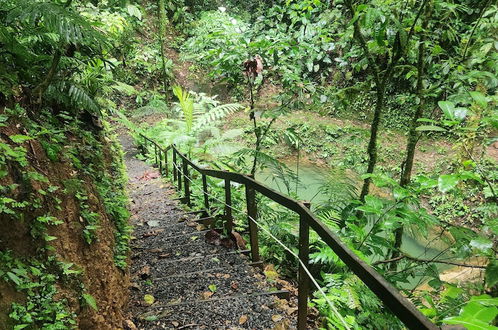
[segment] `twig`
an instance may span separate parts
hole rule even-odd
[[[403,254],[403,255],[390,259],[374,262],[372,265],[384,264],[394,262],[396,262],[402,259],[406,259],[422,263],[438,263],[452,265],[462,267],[471,268],[486,269],[487,267],[488,266],[480,265],[475,265],[455,262],[449,261],[440,260],[432,259],[422,259],[413,257]]]

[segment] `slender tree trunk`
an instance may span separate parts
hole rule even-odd
[[[41,103],[42,96],[50,84],[54,77],[57,72],[57,69],[60,62],[62,56],[62,52],[60,50],[56,50],[53,57],[51,65],[47,74],[42,82],[33,89],[33,95],[37,96],[38,98],[37,103]]]
[[[413,167],[416,148],[420,135],[416,129],[418,125],[418,120],[422,117],[425,103],[424,100],[423,81],[425,66],[425,32],[422,31],[419,42],[417,66],[417,75],[416,94],[419,99],[419,103],[413,116],[407,142],[406,151],[406,157],[401,167],[400,186],[404,187],[410,184]],[[402,242],[402,238],[404,230],[402,226],[401,226],[395,230],[395,239],[392,251],[391,257],[396,258],[400,256],[400,249]],[[427,14],[423,24],[423,30],[427,29],[429,18]],[[396,267],[396,261],[390,266],[392,267]]]
[[[367,153],[369,157],[368,165],[366,174],[369,174],[373,173],[377,162],[377,139],[381,116],[383,109],[384,105],[385,81],[377,86],[376,97],[376,102],[375,109],[370,131],[370,138],[367,150]],[[368,195],[371,178],[366,178],[363,184],[360,196],[360,200],[364,202],[366,196]]]
[[[164,93],[168,96],[168,76],[166,66],[166,61],[164,51],[164,38],[166,34],[166,21],[167,23],[165,4],[165,0],[158,0],[158,9],[159,29],[159,33],[160,51],[162,63],[163,85]]]

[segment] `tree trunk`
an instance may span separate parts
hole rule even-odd
[[[166,66],[166,61],[164,51],[164,39],[166,32],[166,21],[167,23],[165,4],[165,0],[158,0],[158,8],[159,30],[160,52],[162,61],[163,85],[164,92],[167,96],[168,92],[168,76]]]
[[[423,81],[425,65],[425,33],[422,31],[419,42],[417,66],[417,77],[416,94],[419,99],[419,103],[413,116],[407,142],[406,153],[406,157],[401,167],[400,186],[405,187],[410,183],[413,166],[416,147],[419,140],[420,135],[416,129],[418,125],[418,120],[422,117],[424,108],[423,85]],[[395,238],[391,256],[393,258],[400,256],[400,249],[402,242],[403,231],[404,231],[402,226],[401,226],[395,230]],[[423,29],[426,30],[428,23],[428,14],[423,24]],[[390,266],[392,267],[396,267],[396,261]]]
[[[376,102],[375,109],[370,131],[370,138],[367,151],[369,158],[367,170],[367,174],[373,173],[377,162],[377,143],[378,131],[382,112],[384,105],[385,82],[383,82],[377,86],[376,98]],[[364,202],[366,196],[368,195],[371,178],[365,178],[361,192],[360,196],[360,200]]]

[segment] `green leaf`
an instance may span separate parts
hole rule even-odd
[[[143,19],[142,18],[142,14],[139,8],[134,5],[130,5],[130,3],[127,7],[127,11],[129,15],[135,17],[139,20]]]
[[[19,144],[24,143],[24,142],[32,139],[33,138],[25,135],[13,135],[8,137],[15,143]]]
[[[498,263],[495,259],[495,261],[490,262],[486,268],[485,275],[485,280],[488,287],[492,287],[495,286],[498,282]]]
[[[14,326],[13,330],[14,329],[15,330],[20,330],[25,328],[29,326],[29,324],[22,324]]]
[[[490,240],[486,238],[482,237],[479,237],[470,241],[470,246],[480,251],[484,252],[488,252],[493,246],[493,242]]]
[[[451,190],[456,187],[456,186],[459,182],[459,178],[458,175],[448,174],[446,175],[441,175],[438,180],[438,187],[441,192],[445,193]]]
[[[83,293],[82,296],[86,304],[96,311],[98,311],[98,307],[95,298],[91,295],[87,293]]]
[[[144,300],[147,305],[152,305],[155,301],[155,300],[154,296],[150,295],[151,294],[148,294],[144,295]]]
[[[433,131],[442,132],[446,132],[446,129],[443,128],[438,126],[430,125],[424,125],[416,128],[417,131]]]
[[[11,272],[8,272],[6,273],[10,280],[14,282],[16,285],[20,285],[22,281],[18,276]]]
[[[487,106],[488,102],[488,101],[484,94],[481,93],[476,91],[469,92],[469,93],[477,105],[483,108]]]
[[[208,286],[209,290],[214,293],[215,291],[216,293],[217,289],[216,285],[212,284]]]
[[[439,100],[438,105],[446,116],[450,119],[453,119],[452,113],[453,114],[455,108],[455,104],[453,102],[447,101],[440,101]]]

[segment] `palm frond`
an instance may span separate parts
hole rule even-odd
[[[188,91],[183,90],[181,86],[176,85],[172,87],[174,95],[178,98],[183,115],[184,119],[186,123],[187,133],[191,132],[193,126],[194,114],[194,103]]]

